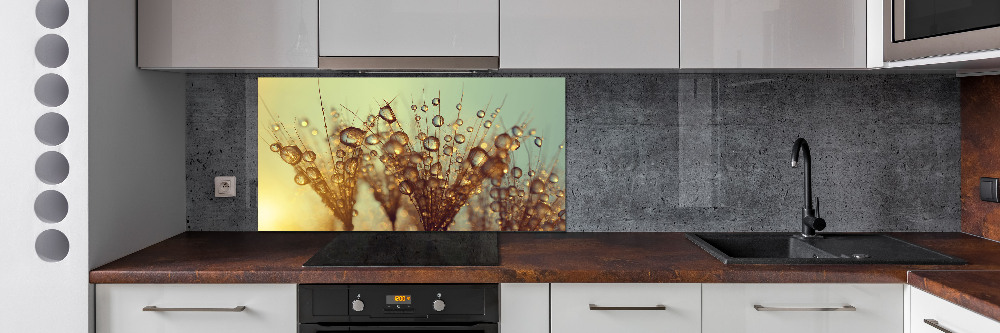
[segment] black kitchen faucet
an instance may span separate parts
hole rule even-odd
[[[803,156],[804,172],[804,203],[802,215],[802,229],[801,236],[808,238],[822,237],[817,235],[815,231],[822,231],[826,226],[825,220],[817,216],[812,204],[811,163],[811,159],[810,150],[807,141],[803,138],[799,138],[794,142],[791,163],[793,168],[798,167],[799,154],[801,150]],[[817,197],[817,209],[819,205]]]

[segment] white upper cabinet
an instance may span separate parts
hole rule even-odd
[[[211,0],[138,0],[138,66],[142,68],[317,68],[317,0]]]
[[[681,4],[680,45],[682,68],[854,68],[881,67],[870,64],[867,50],[869,35],[876,39],[872,45],[878,45],[879,50],[872,50],[881,60],[881,1],[848,0],[683,0]],[[872,10],[872,23],[868,22],[869,6]]]
[[[319,56],[328,57],[494,57],[499,56],[500,0],[319,0]]]
[[[507,69],[553,68],[581,69],[594,68],[678,68],[679,62],[679,5],[678,0],[651,1],[642,0],[503,0],[501,4],[500,67]]]

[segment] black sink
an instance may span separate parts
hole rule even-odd
[[[802,238],[792,233],[687,233],[687,238],[725,264],[903,264],[926,265],[958,265],[967,264],[964,260],[943,254],[886,235],[874,234],[826,234],[819,238]]]

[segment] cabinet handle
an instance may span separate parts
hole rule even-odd
[[[948,333],[954,333],[954,332],[941,326],[937,320],[931,319],[925,319],[922,321],[928,325],[943,332]]]
[[[851,305],[847,305],[840,307],[769,307],[757,304],[753,306],[756,311],[776,311],[780,312],[803,311],[854,311],[858,310],[853,306]]]
[[[644,307],[635,307],[631,306],[621,307],[616,307],[600,306],[593,304],[589,304],[590,310],[610,310],[614,311],[619,310],[666,310],[666,305],[659,305]]]
[[[243,312],[246,308],[246,306],[238,306],[231,308],[162,308],[155,306],[145,306],[141,311],[168,312]]]

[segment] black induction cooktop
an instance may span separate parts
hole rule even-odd
[[[334,239],[302,265],[306,267],[343,266],[499,266],[499,250],[496,232],[365,232],[349,231],[336,233]]]

